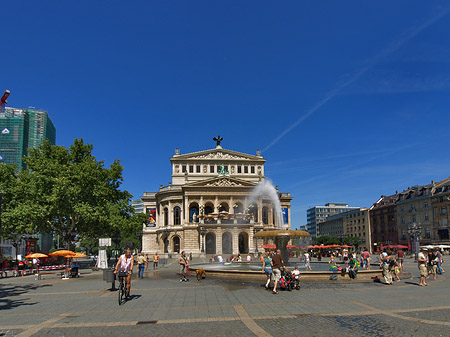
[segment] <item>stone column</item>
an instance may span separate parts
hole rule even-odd
[[[168,206],[168,215],[169,219],[168,220],[168,224],[169,226],[173,226],[174,222],[173,224],[173,210],[172,203],[173,202],[169,201]]]
[[[237,255],[239,252],[239,231],[237,227],[233,227],[232,233],[233,239],[233,255]]]
[[[184,217],[184,221],[185,223],[189,223],[189,198],[186,196],[185,195],[183,202],[184,200],[184,211],[185,209]]]
[[[258,219],[257,223],[262,223],[262,200],[260,197],[257,202],[258,208]]]
[[[222,255],[222,237],[223,231],[221,227],[217,227],[216,231],[215,229],[216,239],[216,254],[218,255]]]
[[[248,245],[249,249],[249,253],[253,253],[255,251],[254,242],[254,234],[253,227],[250,227],[248,230],[249,237],[249,241]]]

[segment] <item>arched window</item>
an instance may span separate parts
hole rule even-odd
[[[169,220],[168,208],[164,208],[164,226],[168,226]]]
[[[196,215],[196,222],[198,218],[197,217],[199,214],[199,208],[197,203],[194,203],[190,205],[189,212],[189,222],[193,222],[194,214]]]
[[[207,204],[206,203],[205,208],[204,212],[206,216],[207,215],[211,213],[214,213],[214,206],[211,204]]]
[[[262,209],[262,218],[263,224],[268,224],[268,207],[264,206]]]
[[[175,206],[173,210],[174,212],[173,217],[174,217],[173,221],[174,225],[181,225],[181,208],[179,206]]]

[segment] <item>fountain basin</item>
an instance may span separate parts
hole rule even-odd
[[[300,270],[300,276],[301,282],[369,282],[373,282],[374,277],[382,278],[382,269],[366,270],[359,270],[357,274],[357,278],[353,280],[349,278],[348,273],[342,275],[341,272],[337,272],[329,271],[329,267],[328,263],[315,262],[311,263],[312,268],[323,269],[323,270],[306,271]],[[267,278],[262,270],[262,263],[252,263],[242,262],[229,265],[217,264],[197,264],[189,266],[190,270],[195,271],[199,269],[204,269],[208,275],[212,275],[216,277],[224,277],[244,279],[251,279],[263,281]],[[288,267],[291,271],[294,269],[295,265],[288,265]],[[330,280],[330,276],[336,276],[336,280]],[[301,265],[299,265],[299,269],[303,269]]]

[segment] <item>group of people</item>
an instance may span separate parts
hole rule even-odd
[[[425,279],[429,279],[431,274],[434,280],[438,279],[437,278],[437,274],[441,275],[446,272],[443,268],[443,262],[444,262],[442,254],[438,248],[433,249],[429,249],[422,247],[417,259],[420,276],[419,286],[429,286]]]
[[[144,255],[145,254],[141,253],[137,256],[138,270],[138,278],[143,278],[144,276],[144,271],[148,270],[148,267],[150,263],[150,260],[148,254]],[[156,270],[158,267],[158,265],[160,257],[156,251],[153,257],[153,270]]]
[[[269,290],[271,281],[273,281],[273,286],[272,290],[273,294],[278,294],[277,287],[281,277],[281,268],[287,269],[284,264],[284,261],[281,254],[281,250],[277,250],[275,254],[272,254],[268,251],[263,259],[263,263],[262,268],[267,278],[265,286],[266,290]],[[300,273],[297,266],[292,272],[292,274],[295,280],[298,284]]]

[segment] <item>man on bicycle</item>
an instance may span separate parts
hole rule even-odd
[[[130,299],[131,280],[131,276],[134,265],[134,259],[132,255],[131,254],[131,249],[126,249],[125,254],[121,255],[116,265],[114,273],[116,274],[119,272],[123,272],[127,274],[126,280],[127,282],[127,299]],[[119,282],[123,281],[121,276],[119,276],[119,277]]]

